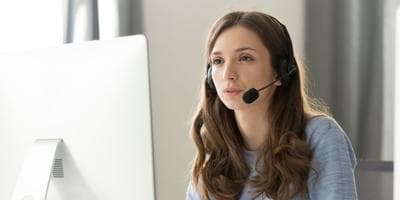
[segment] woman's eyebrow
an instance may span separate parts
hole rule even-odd
[[[247,50],[255,51],[256,53],[256,49],[249,47],[242,47],[238,48],[234,51],[239,52]],[[212,52],[211,55],[219,55],[223,54],[219,51],[214,51],[216,52]]]
[[[211,55],[219,55],[223,54],[219,51],[214,51],[216,52],[212,52]]]
[[[246,51],[244,50],[249,50],[256,51],[256,49],[249,47],[242,47],[235,50],[237,52]]]

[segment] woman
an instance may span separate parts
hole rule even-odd
[[[212,26],[207,41],[205,54],[207,75],[205,79],[200,103],[194,118],[191,133],[197,148],[197,152],[192,171],[192,178],[185,198],[189,200],[206,199],[280,199],[309,199],[340,200],[357,198],[354,179],[354,171],[356,160],[351,144],[340,126],[317,103],[307,96],[302,68],[295,59],[291,40],[286,27],[273,17],[259,12],[232,12],[222,17]]]

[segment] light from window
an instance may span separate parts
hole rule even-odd
[[[10,1],[0,1],[0,52],[20,50],[39,48],[58,45],[63,43],[63,0],[42,0],[38,1],[22,0],[14,0]]]

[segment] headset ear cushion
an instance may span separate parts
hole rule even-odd
[[[209,63],[207,66],[207,75],[206,80],[209,87],[213,90],[215,89],[215,86],[213,82],[212,75],[212,68]]]
[[[291,78],[294,73],[297,69],[295,65],[291,64],[286,60],[283,60],[280,65],[279,70],[279,79],[283,82],[281,83],[286,84]]]

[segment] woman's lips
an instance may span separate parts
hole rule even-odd
[[[235,96],[240,94],[242,90],[230,88],[228,88],[224,90],[224,94],[230,96]]]

